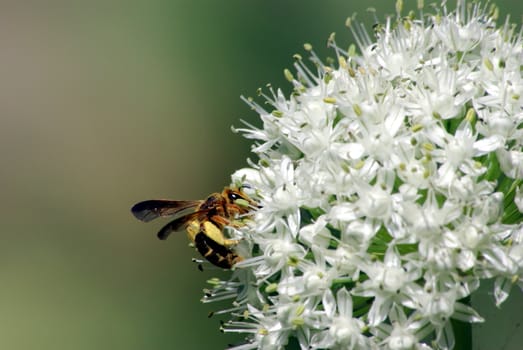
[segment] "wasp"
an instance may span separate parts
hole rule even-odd
[[[159,239],[164,240],[173,232],[185,229],[188,237],[200,254],[211,263],[221,268],[229,269],[243,259],[230,248],[239,243],[239,240],[226,238],[223,233],[225,226],[238,227],[243,223],[237,220],[248,215],[253,209],[258,207],[256,202],[244,193],[241,188],[231,187],[225,187],[221,193],[213,193],[203,200],[178,200],[156,199],[143,201],[136,204],[131,208],[132,214],[139,220],[146,222],[162,217],[176,217],[162,228],[157,235]]]

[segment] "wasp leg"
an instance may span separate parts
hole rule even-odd
[[[216,226],[213,222],[207,221],[204,221],[201,228],[204,234],[218,244],[223,246],[228,247],[238,244],[240,240],[230,239],[226,238],[223,234],[222,230]]]
[[[241,221],[237,220],[230,220],[222,216],[216,215],[215,215],[210,218],[210,220],[214,223],[220,228],[227,226],[235,228],[239,228],[245,225],[245,223]]]
[[[236,245],[240,243],[240,240],[236,239],[226,239],[223,241],[223,245],[227,247],[235,246]]]
[[[231,221],[224,217],[219,215],[214,215],[210,217],[210,221],[212,221],[219,229],[223,229],[225,226],[229,226],[231,223]]]

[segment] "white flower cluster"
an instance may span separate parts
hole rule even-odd
[[[421,20],[412,15],[388,20],[376,29],[375,41],[359,26],[351,25],[356,34],[361,55],[338,48],[332,37],[329,41],[338,58],[333,65],[324,65],[307,45],[313,64],[305,64],[297,54],[294,74],[285,71],[295,90],[287,99],[280,90],[264,95],[271,110],[267,110],[250,99],[246,100],[261,117],[263,128],[249,127],[238,130],[255,141],[253,149],[260,161],[233,175],[235,183],[249,183],[262,207],[253,214],[252,223],[239,231],[246,238],[238,248],[246,260],[237,265],[232,281],[218,281],[205,300],[234,297],[233,319],[223,325],[224,331],[250,333],[249,341],[236,349],[282,349],[290,341],[304,349],[452,349],[455,343],[450,318],[466,322],[480,322],[484,320],[467,303],[467,297],[478,288],[482,279],[495,278],[495,302],[501,305],[515,283],[523,288],[523,194],[520,190],[523,173],[523,41],[508,22],[498,29],[488,8],[459,2],[457,8],[449,12],[443,4],[429,15],[420,8]]]

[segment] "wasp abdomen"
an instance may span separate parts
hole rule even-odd
[[[200,232],[194,236],[194,242],[195,246],[201,255],[205,257],[208,261],[217,266],[222,268],[229,269],[233,266],[238,262],[243,259],[231,250],[224,246],[218,243],[209,237],[203,232]]]

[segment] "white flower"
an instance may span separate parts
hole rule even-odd
[[[336,295],[336,301],[330,291],[323,297],[322,304],[325,309],[323,326],[325,329],[315,334],[311,340],[311,347],[316,348],[341,349],[370,349],[369,340],[362,334],[365,325],[363,321],[357,318],[353,318],[353,305],[351,297],[347,290],[344,288],[338,291]]]
[[[372,333],[376,336],[376,340],[382,340],[379,344],[383,348],[389,350],[425,350],[432,349],[427,345],[418,342],[434,330],[427,319],[419,317],[419,313],[413,313],[407,318],[402,307],[395,306],[389,313],[391,324],[382,323],[377,326],[372,328]]]
[[[307,45],[313,65],[305,64],[298,55],[294,74],[285,71],[295,90],[289,98],[271,88],[265,96],[267,109],[250,99],[245,99],[260,116],[263,126],[237,129],[255,142],[252,149],[259,161],[233,174],[234,184],[248,183],[261,208],[252,213],[252,223],[240,228],[242,240],[237,250],[246,259],[237,264],[231,280],[218,283],[207,294],[206,301],[234,298],[231,314],[233,319],[223,326],[224,331],[248,333],[248,341],[236,349],[283,349],[292,338],[303,349],[329,348],[350,349],[451,349],[455,345],[451,318],[470,323],[483,321],[466,300],[487,277],[495,279],[494,295],[499,306],[507,297],[515,284],[523,288],[523,126],[523,42],[508,23],[500,29],[483,6],[459,1],[455,10],[440,6],[433,15],[422,10],[420,18],[399,15],[377,26],[375,42],[358,24],[352,24],[361,55],[342,49],[329,39],[337,57],[337,64],[325,65]]]
[[[376,326],[384,322],[394,305],[402,305],[411,297],[409,287],[412,288],[415,281],[421,277],[421,270],[415,267],[410,271],[405,270],[407,267],[402,266],[400,258],[392,245],[387,251],[383,262],[377,261],[362,267],[362,271],[367,275],[368,279],[355,287],[351,292],[355,295],[375,298],[368,313],[369,326]]]

